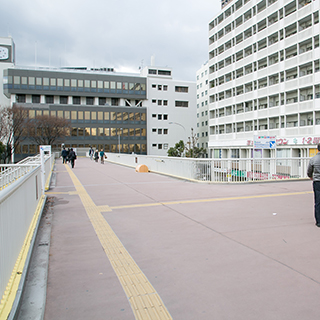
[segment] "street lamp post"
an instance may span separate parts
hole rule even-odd
[[[121,127],[118,133],[118,149],[120,155],[120,137],[122,129]]]
[[[186,141],[187,144],[187,135],[185,127],[181,124],[177,122],[168,122],[168,124],[174,124],[182,127],[184,130]]]

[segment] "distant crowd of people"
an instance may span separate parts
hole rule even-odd
[[[95,160],[95,162],[98,162],[100,157],[100,160],[101,164],[104,164],[104,159],[107,159],[107,157],[104,152],[102,148],[100,152],[99,153],[98,149],[95,150],[91,147],[90,146],[89,152],[89,156],[91,160]]]

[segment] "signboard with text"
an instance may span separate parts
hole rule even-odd
[[[257,149],[276,149],[276,136],[254,136],[254,148]]]

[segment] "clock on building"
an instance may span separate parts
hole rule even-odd
[[[9,49],[5,47],[0,46],[0,60],[5,60],[9,58]]]

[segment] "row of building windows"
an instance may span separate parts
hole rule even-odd
[[[133,122],[137,124],[141,123],[142,124],[146,122],[146,114],[138,112],[128,112],[90,111],[81,111],[71,110],[73,111],[65,110],[53,110],[29,109],[29,118],[33,118],[37,116],[51,116],[58,117],[70,120],[73,122],[110,123],[114,122],[121,123],[128,123]]]
[[[165,134],[163,135],[167,135],[168,134],[168,130],[166,127],[165,129],[159,128],[152,128],[152,133],[156,133],[160,135]]]
[[[104,105],[119,106],[120,100],[119,98],[92,97],[70,96],[62,96],[46,95],[42,96],[40,95],[36,95],[16,94],[16,103],[29,103],[38,104],[42,103],[51,104],[69,104],[69,102],[74,105],[95,105],[97,102],[97,105]],[[134,102],[129,99],[125,99],[125,106],[132,106],[133,102],[135,106],[143,107],[143,100],[134,100]],[[43,96],[43,101],[42,99]]]
[[[167,91],[168,89],[168,85],[162,85],[158,84],[160,85],[154,84],[152,84],[152,88],[155,89],[157,88],[159,91],[164,90],[162,91]]]
[[[168,143],[163,143],[165,144],[152,144],[152,148],[160,150],[162,149],[167,150],[168,148]]]
[[[201,107],[207,106],[208,104],[208,100],[203,101],[201,103]],[[198,109],[200,107],[200,103],[198,103],[197,106]]]
[[[146,83],[125,82],[113,81],[68,79],[56,78],[22,76],[4,76],[4,89],[15,89],[38,90],[63,91],[94,92],[102,93],[133,94],[146,94]]]
[[[244,121],[233,123],[221,124],[223,125],[210,126],[210,134],[220,134],[238,132],[245,132],[250,131],[274,129],[296,127],[300,126],[301,127],[307,126],[320,125],[320,111],[313,112],[309,112],[289,115],[279,116],[261,119]]]
[[[314,38],[310,38],[299,43],[286,48],[264,58],[258,61],[258,66],[260,69],[276,63],[285,59],[289,59],[295,56],[299,53],[300,54],[310,51],[319,47],[319,36],[315,36]],[[257,51],[261,50],[267,47],[267,38],[265,38],[256,43],[255,43],[236,53],[210,66],[210,73],[220,70],[247,57],[251,55]],[[269,46],[270,44],[270,36],[276,43],[278,40],[278,33],[269,36]],[[254,63],[257,64],[257,62]]]
[[[262,0],[256,5],[251,8],[238,18],[235,23],[236,28],[241,25],[241,24],[254,16],[258,14],[276,2],[278,0]],[[230,8],[226,10],[209,24],[210,31],[212,29],[229,17],[235,12],[248,2],[251,0],[238,0],[234,5],[230,6]],[[279,18],[283,18],[283,13],[285,17],[291,14],[297,10],[305,6],[306,5],[311,3],[311,0],[295,0],[287,4],[284,8],[284,13],[282,8],[279,12]],[[218,33],[215,37],[216,38],[223,36],[224,32],[223,28],[221,34]],[[228,3],[228,0],[221,0],[224,2]]]
[[[269,81],[269,86],[276,84],[280,82],[288,81],[294,79],[298,77],[302,77],[308,75],[319,72],[320,68],[320,60],[315,60],[314,62],[310,62],[293,68],[288,69],[279,73],[276,73],[249,83],[244,85],[247,86],[250,92],[255,87],[258,82],[258,88],[266,87],[268,84],[267,78]],[[238,79],[243,76],[264,68],[267,67],[267,58],[249,64],[232,72],[226,74],[220,77],[215,79],[210,83],[212,88],[223,84],[232,80]],[[254,83],[254,86],[251,84]]]
[[[75,137],[86,137],[91,138],[98,137],[102,137],[106,139],[109,137],[110,138],[116,138],[120,136],[122,137],[120,138],[126,138],[131,137],[129,138],[142,137],[146,137],[146,129],[144,128],[96,128],[88,127],[84,128],[78,127],[73,127],[68,134],[68,136]]]
[[[95,149],[101,150],[102,148],[105,152],[109,152],[118,153],[118,152],[125,153],[134,153],[138,154],[142,153],[145,154],[147,149],[146,144],[141,144],[137,143],[137,144],[118,143],[116,144],[65,144],[64,146],[67,148],[90,148],[91,145]],[[15,154],[36,154],[38,147],[33,144],[25,144],[15,148]],[[51,146],[53,150],[60,150],[62,146],[59,144],[55,144]],[[119,149],[120,146],[120,151]]]
[[[165,106],[168,106],[168,100],[160,100],[152,99],[152,103],[155,104],[159,105],[157,106],[163,106],[161,105]]]
[[[155,114],[152,114],[152,118],[160,120],[168,120],[168,114],[157,114],[159,115]]]
[[[273,95],[262,97],[261,98],[244,102],[247,107],[238,110],[252,111],[259,109],[264,109],[286,104],[297,103],[298,101],[302,102],[306,101],[320,98],[320,85],[316,85],[288,91]],[[227,90],[225,95],[225,93],[219,94],[218,99],[221,100],[226,99],[232,96],[231,91],[232,90]],[[243,91],[232,91],[233,95],[239,95],[243,93]],[[225,109],[229,111],[227,115],[233,114],[230,113],[231,109]],[[243,90],[243,88],[241,89],[236,88],[236,90]],[[234,112],[239,114],[239,111]],[[241,103],[237,105],[244,105]],[[225,108],[231,108],[230,106]]]
[[[257,33],[265,29],[283,18],[283,9],[280,9],[279,12],[277,11],[267,17],[263,19],[259,22],[230,40],[227,44],[223,45],[211,52],[212,55],[215,56],[224,52],[225,47],[229,48],[229,47],[239,43]],[[250,9],[247,13],[239,17],[234,21],[228,25],[223,29],[210,38],[211,44],[215,40],[219,39],[226,35],[234,29],[252,17]],[[308,16],[292,24],[281,30],[282,34],[285,33],[286,38],[293,34],[297,33],[297,30],[302,31],[307,28],[312,26],[312,15],[308,15]],[[316,11],[313,15],[313,24],[319,23],[319,13]],[[293,13],[295,10],[293,11],[289,13]]]
[[[211,102],[219,101],[233,97],[238,96],[251,91],[267,87],[267,78],[263,78],[258,81],[258,87],[256,81],[251,82],[244,85],[238,86],[219,93],[210,97]],[[298,96],[300,96],[300,101],[311,100],[315,98],[320,98],[320,88],[319,84],[314,86],[310,86],[294,90],[287,91],[280,94],[282,98],[281,101],[283,105],[286,99],[286,103],[293,103],[298,101]],[[269,86],[271,85],[270,81],[275,81],[271,83],[273,84],[278,83],[279,79],[277,74],[274,79],[270,75],[269,79]]]

